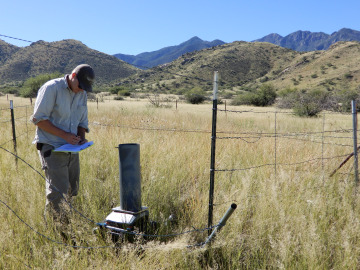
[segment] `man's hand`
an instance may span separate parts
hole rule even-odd
[[[67,143],[74,145],[80,144],[79,143],[81,140],[80,136],[78,136],[74,134],[70,133],[66,133],[65,137],[63,138],[65,139]]]
[[[87,139],[83,139],[81,140],[80,140],[78,144],[81,145],[89,141]]]
[[[37,126],[47,132],[54,135],[64,139],[67,143],[74,145],[78,144],[81,140],[81,136],[76,135],[65,131],[55,126],[48,120],[44,120],[37,123]]]
[[[78,129],[78,136],[80,137],[80,141],[77,143],[80,145],[85,144],[83,143],[89,142],[85,139],[86,129],[84,128],[79,126]]]

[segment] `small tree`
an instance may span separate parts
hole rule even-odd
[[[274,104],[275,101],[277,96],[276,91],[273,85],[269,84],[262,84],[262,85],[258,91],[258,106],[268,106]]]
[[[284,108],[289,108],[293,109],[294,113],[299,116],[306,117],[314,117],[318,115],[322,110],[327,109],[331,106],[331,97],[328,91],[316,89],[310,91],[306,90],[287,89],[286,91],[281,92],[281,98],[278,104],[279,107]]]
[[[41,86],[46,82],[52,79],[56,78],[61,77],[61,73],[55,72],[57,73],[48,74],[44,74],[33,77],[30,78],[25,81],[23,86],[20,91],[20,95],[23,97],[36,97],[38,91]]]

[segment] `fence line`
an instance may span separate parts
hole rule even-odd
[[[341,134],[353,132],[353,129],[345,129],[325,130],[325,125],[326,121],[325,115],[328,113],[323,113],[322,127],[322,131],[316,132],[278,132],[277,128],[279,124],[277,120],[277,115],[284,112],[272,112],[275,116],[275,124],[274,133],[256,132],[219,131],[216,133],[227,134],[242,134],[247,136],[219,137],[215,137],[222,140],[229,139],[237,139],[245,141],[246,143],[253,144],[264,138],[270,139],[274,138],[274,163],[261,164],[244,168],[214,169],[214,172],[230,172],[250,170],[273,166],[276,174],[276,166],[294,166],[314,162],[322,161],[322,169],[324,172],[325,161],[345,157],[348,155],[342,155],[327,157],[324,154],[325,149],[324,148],[325,145],[331,145],[343,147],[351,147],[354,145],[325,141],[325,139],[343,139],[348,140],[353,138],[350,136],[341,136]],[[279,155],[278,157],[277,147],[283,139],[292,140],[304,141],[313,143],[322,144],[321,152],[321,156],[298,162],[290,163],[278,163]],[[192,130],[172,128],[151,127],[147,127],[112,124],[102,124],[95,122],[90,122],[90,124],[101,126],[110,127],[129,128],[137,130],[163,131],[174,132],[178,132],[201,133],[208,134],[212,131],[204,130]],[[27,115],[14,118],[17,122],[23,122],[22,119],[27,118]],[[14,108],[26,108],[31,107],[28,105],[26,106],[14,106]],[[16,138],[23,136],[28,133],[28,129],[27,132],[22,133],[21,135],[17,135]],[[11,139],[0,145],[1,146],[13,140]],[[248,111],[252,113],[263,113],[265,112],[260,112]],[[11,122],[11,120],[7,120],[6,122],[0,122],[0,124],[3,123]],[[254,141],[247,140],[249,139],[254,139]],[[303,138],[308,136],[312,138]],[[221,204],[212,204],[216,206]],[[340,136],[336,136],[338,133]]]
[[[236,169],[215,169],[215,171],[224,172],[240,171],[247,170],[264,167],[267,166],[291,166],[303,164],[313,162],[311,161],[328,160],[335,159],[348,156],[348,154],[344,155],[340,155],[331,157],[323,157],[313,158],[303,161],[291,163],[280,163],[264,164],[251,167]]]
[[[232,110],[218,109],[218,111],[223,112],[244,113],[249,113],[262,114],[260,113],[267,114],[272,114],[275,112],[273,111],[264,111],[246,110]],[[325,111],[322,113],[331,114],[336,114],[349,115],[349,113],[345,112],[329,111]],[[277,113],[286,114],[291,114],[295,116],[296,114],[292,111],[277,111]]]
[[[97,126],[112,127],[126,128],[138,130],[161,131],[179,132],[202,133],[211,133],[211,130],[189,130],[183,129],[169,128],[138,126],[125,125],[115,124],[109,124],[94,122],[89,122],[89,123]],[[270,137],[268,138],[274,137],[273,133],[246,132],[223,131],[217,131],[217,133],[228,134],[235,134],[258,135],[267,135],[261,137]],[[294,136],[303,136],[317,134],[323,134],[323,132],[301,132],[297,133],[277,133],[277,137]],[[351,129],[347,130],[341,129],[343,130],[337,130],[325,131],[325,133],[341,133],[350,132],[354,131]],[[325,138],[329,137],[330,138],[343,138],[347,139],[352,137],[325,136]],[[231,138],[233,137],[216,137],[221,139],[224,138]],[[234,137],[235,139],[239,137]]]
[[[274,138],[275,142],[274,149],[276,149],[276,145],[283,139],[290,140],[294,140],[322,144],[322,158],[315,158],[316,160],[321,159],[326,160],[335,158],[337,157],[326,157],[323,155],[324,149],[324,145],[330,145],[342,147],[353,147],[353,144],[348,144],[325,141],[325,139],[352,139],[352,136],[345,136],[325,135],[325,133],[329,134],[338,133],[350,133],[354,131],[351,129],[346,129],[324,130],[325,120],[325,115],[329,113],[323,113],[323,131],[315,132],[301,132],[297,133],[293,132],[278,132],[275,129],[274,133],[252,132],[217,131],[217,133],[226,134],[243,134],[248,136],[216,136],[216,139],[224,140],[229,139],[234,140],[238,139],[250,144],[256,143],[260,140],[266,138]],[[201,133],[208,134],[212,132],[208,130],[194,130],[171,128],[151,127],[147,127],[112,124],[102,124],[95,122],[89,122],[89,124],[108,127],[128,128],[138,130],[161,131],[174,132]],[[215,171],[234,171],[251,169],[265,167],[263,166],[292,165],[296,165],[309,162],[315,160],[312,159],[298,163],[288,164],[277,164],[277,160],[278,158],[276,153],[274,153],[275,162],[268,164],[261,164],[247,168],[219,169]],[[27,117],[27,115],[24,115],[13,118],[18,122]],[[15,106],[12,108],[27,108],[32,106],[26,105],[24,106]],[[27,134],[28,136],[28,128],[27,131],[15,137],[18,138]],[[0,144],[3,145],[12,141],[14,139],[10,139]],[[11,119],[0,122],[0,124],[11,122]],[[254,113],[254,111],[251,110],[247,111],[235,111],[238,112],[249,112]],[[300,138],[300,137],[312,136],[310,138]],[[6,109],[0,108],[0,110],[9,110],[9,108]],[[276,112],[276,115],[284,112]],[[336,156],[340,158],[344,156]],[[263,112],[255,112],[258,113],[265,113]],[[224,111],[223,109],[218,111]],[[230,112],[228,109],[226,112]],[[313,136],[318,135],[320,136]]]
[[[0,147],[6,144],[11,141],[13,141],[14,147],[14,151],[16,154],[17,150],[17,144],[16,139],[26,134],[28,137],[28,133],[27,116],[27,111],[28,107],[33,107],[30,105],[24,105],[14,106],[13,101],[14,100],[10,100],[10,102],[9,107],[5,108],[0,108],[1,111],[5,111],[5,110],[9,112],[9,119],[0,121],[0,124],[11,122],[11,125],[13,138],[10,140],[3,142],[0,143]],[[26,132],[19,135],[16,135],[16,122],[23,121],[23,119],[25,119],[26,127]],[[19,109],[20,108],[25,108],[25,115],[15,117],[15,112],[14,114],[15,109]],[[16,161],[17,163],[17,158]]]

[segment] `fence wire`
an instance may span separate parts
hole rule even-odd
[[[115,245],[95,246],[88,246],[70,245],[66,243],[55,240],[51,238],[40,232],[26,222],[6,203],[0,199],[0,203],[1,203],[7,208],[16,216],[18,220],[28,227],[31,230],[40,236],[56,244],[62,245],[68,247],[74,248],[91,249],[114,248],[119,248],[119,247]],[[179,236],[192,233],[200,233],[206,231],[215,229],[215,228],[220,226],[220,224],[218,224],[208,228],[198,229],[195,228],[191,230],[183,231],[185,232],[166,234],[162,235],[150,234],[139,233],[132,231],[125,231],[121,234],[119,233],[113,232],[113,234],[120,235],[126,234],[129,235],[145,237],[156,238],[167,238]]]
[[[331,112],[323,112],[322,131],[296,132],[278,132],[279,125],[278,116],[282,114],[289,115],[293,115],[293,112],[283,111],[267,111],[245,110],[226,110],[218,109],[218,111],[227,113],[248,114],[274,114],[274,132],[247,132],[225,131],[217,131],[217,134],[230,135],[240,135],[238,136],[217,136],[216,139],[225,140],[240,140],[248,144],[255,144],[264,139],[274,139],[274,162],[272,162],[241,168],[223,168],[215,169],[216,172],[227,172],[244,171],[268,167],[274,167],[276,177],[277,172],[276,169],[279,166],[294,166],[322,162],[322,169],[324,172],[324,162],[330,160],[343,158],[349,155],[324,156],[325,145],[341,147],[353,147],[352,144],[341,143],[333,141],[325,141],[328,140],[352,140],[352,136],[345,135],[354,131],[351,129],[345,129],[325,130],[325,115],[332,114],[336,114]],[[322,145],[320,157],[312,157],[303,161],[287,163],[278,162],[281,153],[276,149],[280,145],[282,140],[295,140],[301,142],[306,142],[320,144]],[[210,134],[211,130],[197,129],[169,128],[159,127],[110,124],[94,122],[90,122],[91,125],[109,127],[126,128],[138,130],[195,133]],[[22,219],[4,202],[1,199],[0,202],[6,207],[23,223],[36,233],[54,243],[79,248],[105,248],[114,246],[87,247],[83,246],[72,246],[65,243],[54,240],[37,231]],[[196,229],[179,233],[164,235],[154,235],[140,234],[132,232],[126,232],[135,235],[151,237],[166,237],[177,236],[188,233],[197,232],[214,229],[217,225],[212,227],[201,229]],[[0,148],[14,155],[18,158],[23,161],[36,171],[31,165],[18,156],[3,148],[2,146],[14,140],[10,139],[0,144]],[[16,115],[15,121],[18,123],[27,122],[27,111],[25,115]],[[68,203],[70,207],[84,218],[93,223],[98,224],[74,208]],[[0,124],[10,123],[12,119],[6,119],[3,114],[0,120]],[[17,111],[22,108],[27,109],[31,105],[13,107]],[[9,111],[10,107],[5,108],[0,108],[0,111]],[[218,206],[229,202],[220,202],[213,205]],[[28,131],[17,136],[18,139],[26,134]],[[46,180],[41,173],[37,172]],[[350,172],[347,176],[350,177]]]

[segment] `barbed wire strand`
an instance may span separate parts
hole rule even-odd
[[[0,121],[0,123],[7,123],[12,121],[10,120],[3,120],[5,121]]]
[[[320,144],[331,145],[345,147],[353,147],[353,145],[347,144],[341,144],[333,142],[328,142],[316,141],[309,138],[309,139],[294,138],[285,136],[278,136],[275,138],[280,139],[284,139],[298,141],[302,141]],[[273,138],[276,136],[265,136],[261,137],[257,136],[251,137],[235,136],[233,137],[216,137],[216,139],[221,139],[219,140],[228,139],[239,139],[245,141],[245,142],[250,144],[255,143],[262,139],[267,138]],[[252,141],[250,141],[246,139],[255,139]],[[318,139],[323,139],[321,138],[315,138]]]
[[[214,226],[202,229],[195,229],[179,233],[168,234],[164,235],[160,235],[144,234],[133,232],[124,231],[124,234],[125,233],[138,236],[151,237],[169,237],[178,236],[194,232],[201,232],[215,228],[217,225]],[[0,149],[2,149],[18,158],[26,164],[32,169],[36,172],[44,179],[47,181],[45,177],[31,165],[17,155],[4,148],[0,146]],[[66,201],[73,210],[75,211],[83,217],[99,226],[101,224],[88,218],[80,212],[73,207],[68,201]],[[14,210],[13,210],[6,204],[2,201],[0,200],[4,205],[8,208],[25,224],[30,228],[36,232],[32,227],[25,222],[16,214]],[[51,240],[54,242],[58,243],[59,242]],[[76,247],[82,247],[80,246],[73,246]],[[61,194],[61,192],[57,190],[60,194]],[[43,236],[45,236],[40,233],[39,234]],[[63,196],[64,200],[67,200],[64,198]],[[84,247],[87,248],[89,247]]]
[[[0,143],[0,147],[8,143],[13,141],[13,139],[11,139],[1,144]]]
[[[135,129],[146,130],[158,130],[169,131],[190,132],[209,133],[212,131],[204,130],[191,130],[171,128],[149,127],[136,127],[127,125],[109,124],[102,124],[95,122],[90,122],[91,124],[103,126],[109,126],[129,128]],[[263,137],[273,137],[274,133],[251,132],[244,132],[224,131],[217,131],[217,133],[238,134],[245,134],[260,135]],[[277,137],[282,136],[304,136],[316,134],[320,134],[323,135],[323,134],[322,130],[318,132],[309,132],[287,133],[277,133],[276,135]],[[325,132],[327,133],[338,133],[351,132],[354,130],[350,129],[340,129],[336,130],[331,130]],[[351,139],[353,137],[324,136],[327,138],[327,137],[336,138],[347,138]],[[225,138],[229,139],[233,137],[218,137],[217,138],[221,139],[225,139]],[[31,107],[30,105],[26,105],[24,106],[15,106],[18,107]],[[26,117],[27,116],[22,116],[15,119],[21,119]],[[7,123],[11,120],[6,120]],[[238,137],[234,137],[235,138],[240,138]],[[275,113],[279,113],[278,111]]]
[[[291,166],[298,165],[324,159],[325,160],[335,159],[337,158],[346,157],[349,155],[340,155],[338,156],[331,157],[327,157],[321,158],[323,157],[318,158],[314,158],[304,161],[297,162],[291,163],[278,163],[275,165],[280,166]],[[255,169],[268,166],[273,166],[276,164],[270,163],[266,164],[263,164],[251,167],[236,169],[215,169],[215,171],[223,172],[242,171],[246,170]]]
[[[225,112],[242,113],[250,113],[261,114],[265,114],[274,113],[274,111],[264,111],[244,110],[230,110],[218,109],[218,111]],[[329,111],[327,111],[323,113],[330,114],[335,114],[348,115],[351,113],[343,112],[339,112],[333,111],[335,112]],[[293,114],[294,116],[296,115],[294,112],[290,111],[278,111],[278,113],[285,114]]]
[[[189,130],[183,129],[169,128],[151,127],[143,127],[126,125],[110,124],[102,124],[95,122],[89,122],[89,124],[92,124],[98,126],[103,126],[107,127],[112,126],[110,127],[128,128],[138,130],[160,131],[179,132],[198,133],[211,133],[211,131],[205,130]]]
[[[20,160],[28,166],[44,179],[55,191],[59,193],[64,201],[68,204],[70,208],[80,215],[80,216],[94,224],[98,225],[98,223],[91,219],[86,216],[78,210],[72,206],[72,205],[57,188],[53,185],[37,170],[31,165],[23,159],[17,155],[18,154],[13,153],[7,149],[6,149],[1,146],[0,145],[0,149],[1,149],[7,152],[15,157]]]
[[[161,131],[178,132],[201,133],[211,133],[211,130],[192,130],[172,128],[150,127],[132,126],[128,125],[112,124],[103,124],[96,122],[90,122],[88,123],[97,126],[111,127],[128,128],[138,130]],[[266,138],[271,138],[275,136],[274,133],[265,133],[253,132],[255,133],[247,132],[241,132],[221,131],[217,131],[217,133],[231,134],[246,134],[250,135],[252,134],[256,136],[254,137],[216,137],[218,139],[242,139],[246,141],[245,138],[256,138],[258,141],[259,136]],[[322,134],[322,132],[310,132],[306,133],[303,132],[294,134],[284,133],[276,133],[277,138],[282,137],[286,137],[305,136],[315,134]],[[343,137],[329,136],[325,136],[325,138],[334,138],[351,139],[351,137]],[[332,130],[334,131],[326,131],[334,133],[341,131]],[[346,146],[352,146],[350,145],[343,145]],[[253,142],[248,142],[251,143]]]
[[[100,246],[96,247],[92,246],[88,247],[84,246],[70,245],[66,243],[54,240],[47,236],[41,233],[35,229],[23,220],[10,206],[0,199],[0,202],[7,208],[24,224],[30,229],[37,234],[54,243],[57,244],[69,247],[77,248],[92,249],[98,249],[102,248],[115,247],[113,246]]]
[[[56,244],[62,245],[67,247],[87,249],[93,249],[114,248],[119,248],[119,247],[115,245],[95,246],[93,246],[70,245],[66,243],[55,240],[41,233],[35,229],[26,222],[6,203],[0,199],[0,202],[7,208],[25,225],[34,232],[40,236]],[[178,233],[165,234],[161,235],[151,234],[139,233],[132,231],[124,230],[120,233],[112,231],[110,232],[111,234],[120,235],[124,235],[124,234],[136,236],[156,238],[165,238],[181,236],[186,234],[195,233],[193,232],[200,233],[206,231],[215,229],[215,228],[220,226],[220,224],[216,224],[216,225],[209,227],[201,229],[198,229],[194,228],[194,229]]]
[[[32,107],[31,105],[17,105],[19,106],[14,106],[13,109],[17,108]],[[6,107],[2,107],[2,109],[0,106],[0,111],[7,110],[5,111],[10,110],[10,106]]]

